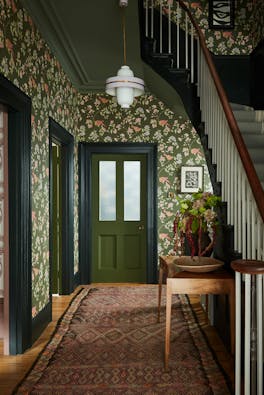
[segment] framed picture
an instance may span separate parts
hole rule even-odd
[[[203,167],[201,166],[184,166],[182,167],[181,168],[181,192],[187,193],[198,192],[199,190],[203,190]]]
[[[209,0],[209,28],[214,29],[223,29],[227,30],[235,28],[234,27],[234,0]]]

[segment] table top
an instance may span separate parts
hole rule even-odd
[[[179,271],[173,273],[173,278],[205,279],[234,279],[234,272],[230,270],[230,271],[223,267],[213,271],[207,272],[191,272],[179,269]],[[173,265],[177,266],[174,262],[175,256],[160,256],[160,258],[161,262],[165,265],[169,265],[173,264]]]

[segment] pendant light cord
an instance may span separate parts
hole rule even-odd
[[[123,7],[122,10],[122,25],[123,41],[123,51],[124,61],[124,65],[128,64],[127,63],[126,50],[126,32],[125,15],[125,7]]]

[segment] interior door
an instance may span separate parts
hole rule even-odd
[[[146,154],[93,154],[92,159],[92,282],[146,282],[146,222],[147,211],[146,192]]]

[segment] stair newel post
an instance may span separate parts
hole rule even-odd
[[[241,275],[238,271],[235,274],[235,285],[236,305],[235,309],[236,313],[235,322],[236,331],[235,340],[235,395],[240,395],[241,393]]]
[[[257,280],[256,288],[257,306],[257,319],[256,317],[257,325],[257,393],[262,395],[263,391],[263,308],[264,304],[263,295],[264,297],[263,290],[263,275],[258,275],[256,280]]]
[[[251,394],[256,394],[256,374],[257,352],[257,342],[256,311],[256,275],[252,275],[251,278],[251,347],[250,351],[251,355],[251,364],[250,368],[251,374]]]
[[[242,359],[244,360],[244,395],[263,395],[263,305],[263,285],[264,261],[256,260],[237,260],[230,263],[235,272],[236,282],[236,335],[235,376],[235,395],[241,395],[241,382],[243,381],[241,375],[241,327],[244,323],[244,355]],[[243,318],[241,312],[241,303],[242,295],[241,289],[242,275],[244,279],[244,306],[242,306],[244,313]]]

